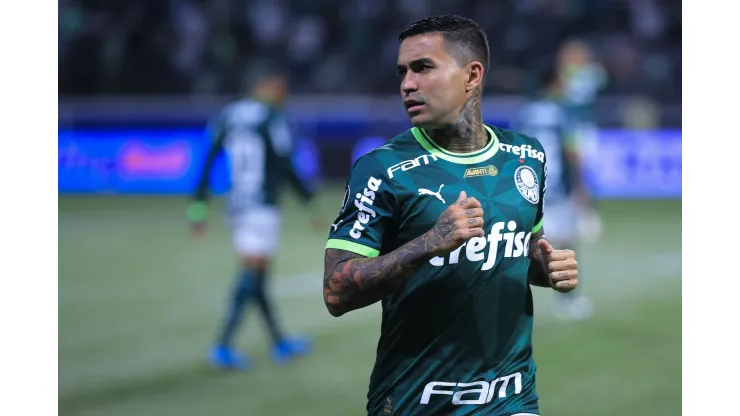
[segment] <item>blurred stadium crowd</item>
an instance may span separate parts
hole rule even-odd
[[[586,40],[610,75],[605,94],[644,94],[665,105],[681,101],[681,4],[679,0],[478,0],[463,2],[451,0],[59,0],[59,88],[60,96],[128,94],[234,94],[242,88],[243,82],[268,62],[279,62],[289,69],[294,93],[337,94],[396,93],[398,84],[394,71],[400,30],[413,20],[430,14],[453,13],[473,17],[486,29],[491,41],[491,70],[487,88],[488,94],[522,94],[530,92],[540,74],[553,64],[559,45],[571,38]]]

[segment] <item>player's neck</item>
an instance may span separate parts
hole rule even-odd
[[[488,143],[489,138],[483,125],[481,107],[481,95],[479,91],[476,91],[467,99],[456,122],[448,126],[436,129],[428,129],[427,132],[436,144],[451,152],[458,153],[467,153],[476,151],[484,148]]]
[[[269,107],[278,107],[277,103],[276,102],[273,97],[272,98],[269,94],[261,93],[255,93],[252,97],[255,101],[259,102]]]

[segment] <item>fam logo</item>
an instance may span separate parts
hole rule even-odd
[[[450,382],[434,381],[429,383],[425,386],[421,397],[420,404],[424,405],[428,405],[434,396],[443,396],[434,398],[437,403],[440,399],[449,400],[453,406],[466,405],[481,405],[489,403],[493,400],[499,400],[504,399],[513,395],[519,395],[522,391],[522,375],[519,371],[515,373],[500,377],[490,381],[483,380],[470,382]],[[444,396],[451,396],[451,399],[445,399]],[[516,413],[523,415],[532,413]]]
[[[416,167],[429,165],[432,161],[436,162],[439,158],[435,155],[430,153],[419,156],[413,159],[407,160],[394,165],[387,169],[387,173],[390,179],[394,179],[394,172],[399,170],[402,171],[407,171]]]

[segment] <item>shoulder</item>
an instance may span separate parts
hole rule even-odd
[[[490,126],[499,139],[500,150],[506,151],[511,153],[513,147],[531,146],[532,149],[542,152],[544,152],[544,148],[538,139],[534,137],[517,131],[500,128],[501,127]]]
[[[273,117],[274,117],[274,111],[264,104],[254,100],[246,99],[233,101],[225,106],[221,113],[223,119],[236,124],[253,125],[262,123]]]
[[[407,130],[389,139],[385,144],[371,150],[367,153],[358,159],[353,170],[357,168],[372,168],[374,165],[379,170],[385,171],[389,168],[409,159],[422,155],[423,150],[415,138],[411,130]]]
[[[499,141],[499,151],[509,153],[524,159],[530,158],[538,160],[544,164],[546,159],[545,151],[540,141],[533,137],[519,132],[491,126]]]
[[[377,157],[382,158],[386,158],[391,155],[405,154],[407,153],[411,154],[419,152],[419,145],[411,129],[410,129],[400,133],[388,140],[387,143],[373,150]]]

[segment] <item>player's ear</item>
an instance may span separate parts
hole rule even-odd
[[[478,61],[473,60],[467,66],[466,92],[469,92],[477,88],[483,84],[484,71],[483,65]]]

